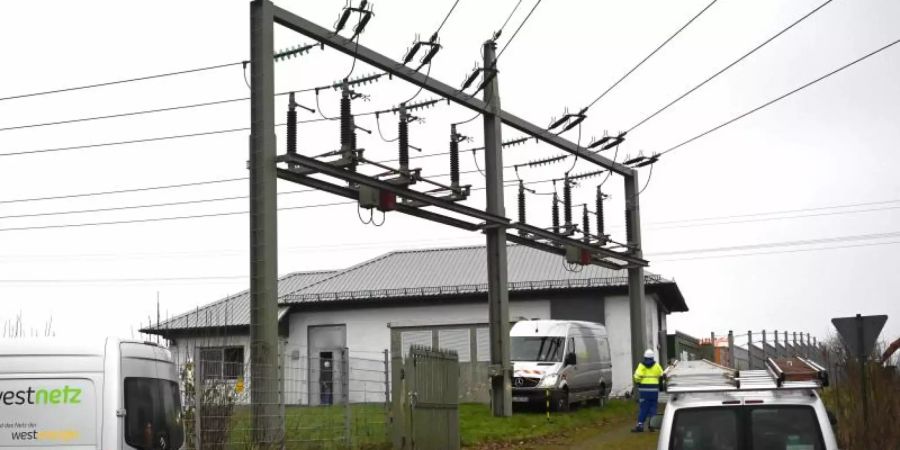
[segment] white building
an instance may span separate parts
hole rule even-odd
[[[292,273],[279,280],[280,330],[284,345],[286,401],[301,404],[321,402],[322,369],[328,371],[334,384],[333,395],[339,398],[341,389],[348,389],[352,401],[383,401],[386,382],[384,378],[386,350],[404,353],[410,344],[432,344],[459,351],[462,370],[477,377],[488,360],[486,253],[482,246],[392,252],[343,270]],[[561,257],[524,246],[508,246],[508,272],[511,321],[523,318],[589,320],[607,325],[614,364],[613,391],[618,394],[631,387],[630,327],[626,272],[588,265],[578,272],[566,271]],[[181,361],[199,358],[205,361],[207,372],[227,378],[239,378],[241,370],[229,368],[229,362],[237,364],[249,361],[249,297],[246,291],[176,317],[142,332],[163,335]],[[655,349],[665,345],[666,315],[688,310],[676,283],[650,273],[646,274],[646,329]],[[468,399],[486,400],[487,392],[478,392],[486,381],[462,377],[461,389]],[[332,373],[322,365],[340,368],[342,355],[349,359],[350,379],[342,385],[340,369]]]

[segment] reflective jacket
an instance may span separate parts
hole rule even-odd
[[[643,363],[639,363],[634,373],[634,384],[640,388],[650,388],[657,389],[660,382],[660,378],[663,373],[663,369],[658,363],[654,363],[652,367],[646,367]]]

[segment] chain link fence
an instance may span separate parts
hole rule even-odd
[[[347,348],[311,356],[296,350],[280,354],[279,381],[281,391],[270,397],[278,400],[273,404],[261,406],[261,411],[279,410],[284,414],[283,430],[259,430],[253,426],[250,397],[251,363],[231,361],[221,349],[200,349],[193,359],[183,362],[180,369],[183,406],[182,417],[185,427],[187,449],[217,450],[258,448],[257,442],[270,442],[278,448],[295,449],[367,449],[390,448],[389,424],[390,407],[389,358],[386,350],[381,358],[352,356]]]

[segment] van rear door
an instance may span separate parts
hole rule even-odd
[[[49,447],[76,450],[96,449],[98,436],[98,397],[94,381],[89,378],[0,378],[0,448],[30,448]]]

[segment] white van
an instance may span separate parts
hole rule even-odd
[[[669,398],[663,414],[655,416],[650,420],[651,428],[660,429],[657,450],[727,449],[748,450],[786,449],[793,450],[838,450],[833,427],[833,417],[828,413],[817,391],[829,384],[826,370],[808,359],[799,358],[769,359],[766,363],[766,370],[734,370],[704,360],[679,362],[665,370],[663,387]]]
[[[108,338],[93,343],[79,344],[53,339],[0,341],[0,448],[31,448],[76,450],[99,449],[147,449],[176,450],[183,447],[184,440],[177,372],[169,351],[154,344]]]
[[[552,409],[565,412],[571,403],[595,400],[602,404],[612,389],[612,365],[607,332],[604,326],[596,323],[579,321],[539,320],[518,321],[510,330],[510,358],[513,363],[513,401],[515,405],[535,404],[544,405],[549,401]]]

